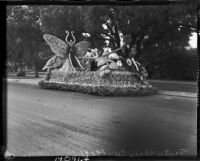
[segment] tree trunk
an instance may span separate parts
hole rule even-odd
[[[16,62],[14,62],[13,69],[14,72],[17,72],[18,67]]]
[[[25,70],[23,58],[21,51],[22,52],[21,50],[18,54],[19,58],[18,56],[17,68],[18,66],[17,71],[17,77],[24,76],[26,75]]]
[[[24,76],[26,75],[24,68],[22,63],[20,62],[18,65],[17,73],[17,77]]]
[[[35,78],[39,78],[39,75],[37,65],[36,67],[35,63],[33,59],[33,64],[34,76]]]
[[[144,38],[144,33],[136,42],[136,49],[137,53],[136,51],[135,59],[139,59],[137,58],[141,57],[142,53],[143,54],[141,46],[141,44]]]
[[[35,78],[39,78],[39,76],[38,69],[36,68],[34,68],[34,72],[35,76],[34,74]]]
[[[24,76],[26,75],[24,65],[23,59],[21,58],[20,58],[18,63],[17,76],[17,77]]]

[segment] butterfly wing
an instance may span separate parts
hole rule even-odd
[[[39,53],[39,57],[42,59],[46,59],[50,58],[55,55],[50,49],[46,49],[48,50],[44,50],[40,52]]]
[[[67,44],[62,40],[52,35],[48,34],[44,34],[43,37],[46,42],[47,42],[51,49],[56,55],[60,55],[61,57],[65,57],[66,52],[68,47],[68,44]]]
[[[53,69],[57,68],[62,67],[62,66],[64,63],[66,59],[67,58],[64,58],[58,55],[56,55],[54,56],[48,60],[46,64],[43,68],[43,70],[48,69]]]
[[[80,42],[75,45],[76,49],[76,53],[75,55],[77,59],[77,60],[78,63],[81,68],[79,69],[82,69],[86,67],[86,63],[84,59],[80,59],[80,61],[78,60],[79,58],[83,58],[86,54],[88,49],[89,48],[91,47],[91,43],[88,41],[82,41]]]
[[[77,58],[84,57],[87,52],[88,48],[92,47],[91,46],[91,43],[88,41],[82,41],[80,42],[75,45],[77,50],[76,52],[76,56],[79,57]]]

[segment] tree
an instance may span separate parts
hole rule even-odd
[[[85,32],[89,32],[91,36],[90,39],[92,43],[93,47],[101,48],[105,40],[109,38],[115,49],[120,47],[120,32],[124,35],[130,35],[131,38],[130,47],[127,53],[135,57],[135,59],[141,62],[146,66],[148,71],[154,75],[157,69],[163,68],[162,63],[172,57],[177,53],[185,52],[185,48],[188,44],[189,38],[192,32],[196,31],[196,5],[151,5],[121,6],[97,5],[89,6],[85,5],[81,6],[71,6],[51,5],[49,6],[9,6],[7,11],[8,13],[8,33],[10,45],[8,43],[9,49],[9,53],[13,54],[15,41],[13,39],[19,37],[22,41],[24,45],[22,47],[25,54],[23,57],[27,65],[29,60],[33,60],[32,64],[36,64],[35,62],[39,62],[38,55],[39,51],[43,50],[44,41],[42,37],[42,33],[48,33],[56,36],[64,40],[65,38],[65,30],[74,31],[77,39],[77,42],[83,40],[82,33]],[[107,26],[107,31],[102,27],[102,23]],[[101,35],[103,34],[107,37]]]
[[[64,39],[63,30],[68,29],[80,33],[76,36],[80,36],[82,31],[91,33],[91,39],[93,43],[93,46],[98,48],[102,47],[103,43],[108,37],[115,49],[120,46],[119,31],[124,35],[130,35],[132,41],[130,46],[129,54],[132,54],[135,58],[146,66],[148,71],[154,75],[162,68],[163,68],[162,63],[167,60],[175,54],[178,53],[183,52],[188,44],[189,38],[192,32],[196,31],[196,5],[158,5],[124,6],[109,6],[101,5],[93,6],[50,6],[44,8],[42,13],[43,21],[42,27],[45,32],[49,32]],[[107,25],[107,30],[103,30],[102,24]],[[106,37],[101,36],[101,34],[107,35]],[[135,53],[131,52],[135,50]]]
[[[70,31],[74,31],[74,34],[77,39],[77,41],[80,41],[81,40],[81,36],[84,31],[83,22],[81,15],[81,6],[64,6],[58,5],[60,6],[54,5],[50,6],[44,6],[40,8],[40,14],[41,24],[41,28],[43,33],[48,33],[58,37],[64,40],[66,35],[65,36],[65,32],[66,30]]]
[[[110,31],[113,36],[119,41],[117,30],[119,30],[124,34],[130,34],[133,40],[132,44],[136,45],[137,51],[137,58],[142,54],[141,50],[147,46],[147,48],[158,41],[162,40],[163,38],[169,42],[170,41],[172,42],[176,40],[176,43],[172,44],[177,46],[179,41],[184,38],[182,43],[179,43],[179,46],[185,46],[188,42],[189,36],[193,30],[195,32],[196,20],[195,5],[177,5],[172,6],[168,5],[164,6],[152,5],[146,6],[89,6],[85,6],[81,8],[82,16],[84,20],[84,26],[85,30],[94,34],[99,35],[105,32],[102,28],[102,23],[109,24],[105,21],[111,21],[110,26],[107,26]],[[116,35],[112,34],[112,29],[115,33]],[[111,30],[109,28],[113,27]],[[176,38],[178,34],[178,39]],[[167,38],[163,36],[168,36]]]
[[[30,6],[24,5],[26,6],[21,6],[17,5],[19,6],[8,6],[7,10],[8,14],[7,19],[7,36],[9,37],[7,43],[8,48],[13,52],[9,53],[16,54],[21,54],[20,59],[16,60],[21,67],[23,66],[22,63],[23,61],[25,65],[32,66],[34,69],[35,73],[35,77],[38,77],[38,68],[36,64],[39,58],[38,55],[40,49],[38,47],[41,43],[45,43],[42,39],[42,33],[40,29],[40,23],[39,12],[40,7],[36,6]],[[22,49],[19,53],[15,52],[16,48],[15,46],[16,42],[14,41],[10,41],[13,39],[20,39],[20,44],[21,44],[20,48]]]

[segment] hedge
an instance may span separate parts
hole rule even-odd
[[[146,68],[149,74],[149,78],[156,79],[161,79],[180,80],[196,80],[197,78],[197,74],[198,58],[196,53],[186,52],[182,51],[184,52],[176,51],[178,52],[166,54],[166,58],[165,59],[161,59],[161,57],[160,60],[156,61],[156,59],[159,59],[159,56],[156,57],[158,58],[151,57],[145,60],[147,63],[148,61]]]

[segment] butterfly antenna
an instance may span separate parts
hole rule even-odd
[[[68,40],[69,35],[69,31],[65,31],[67,35],[66,36],[65,40],[68,44],[69,43]]]
[[[73,42],[75,45],[76,40],[74,35],[74,31],[71,31],[71,34],[74,40]]]

